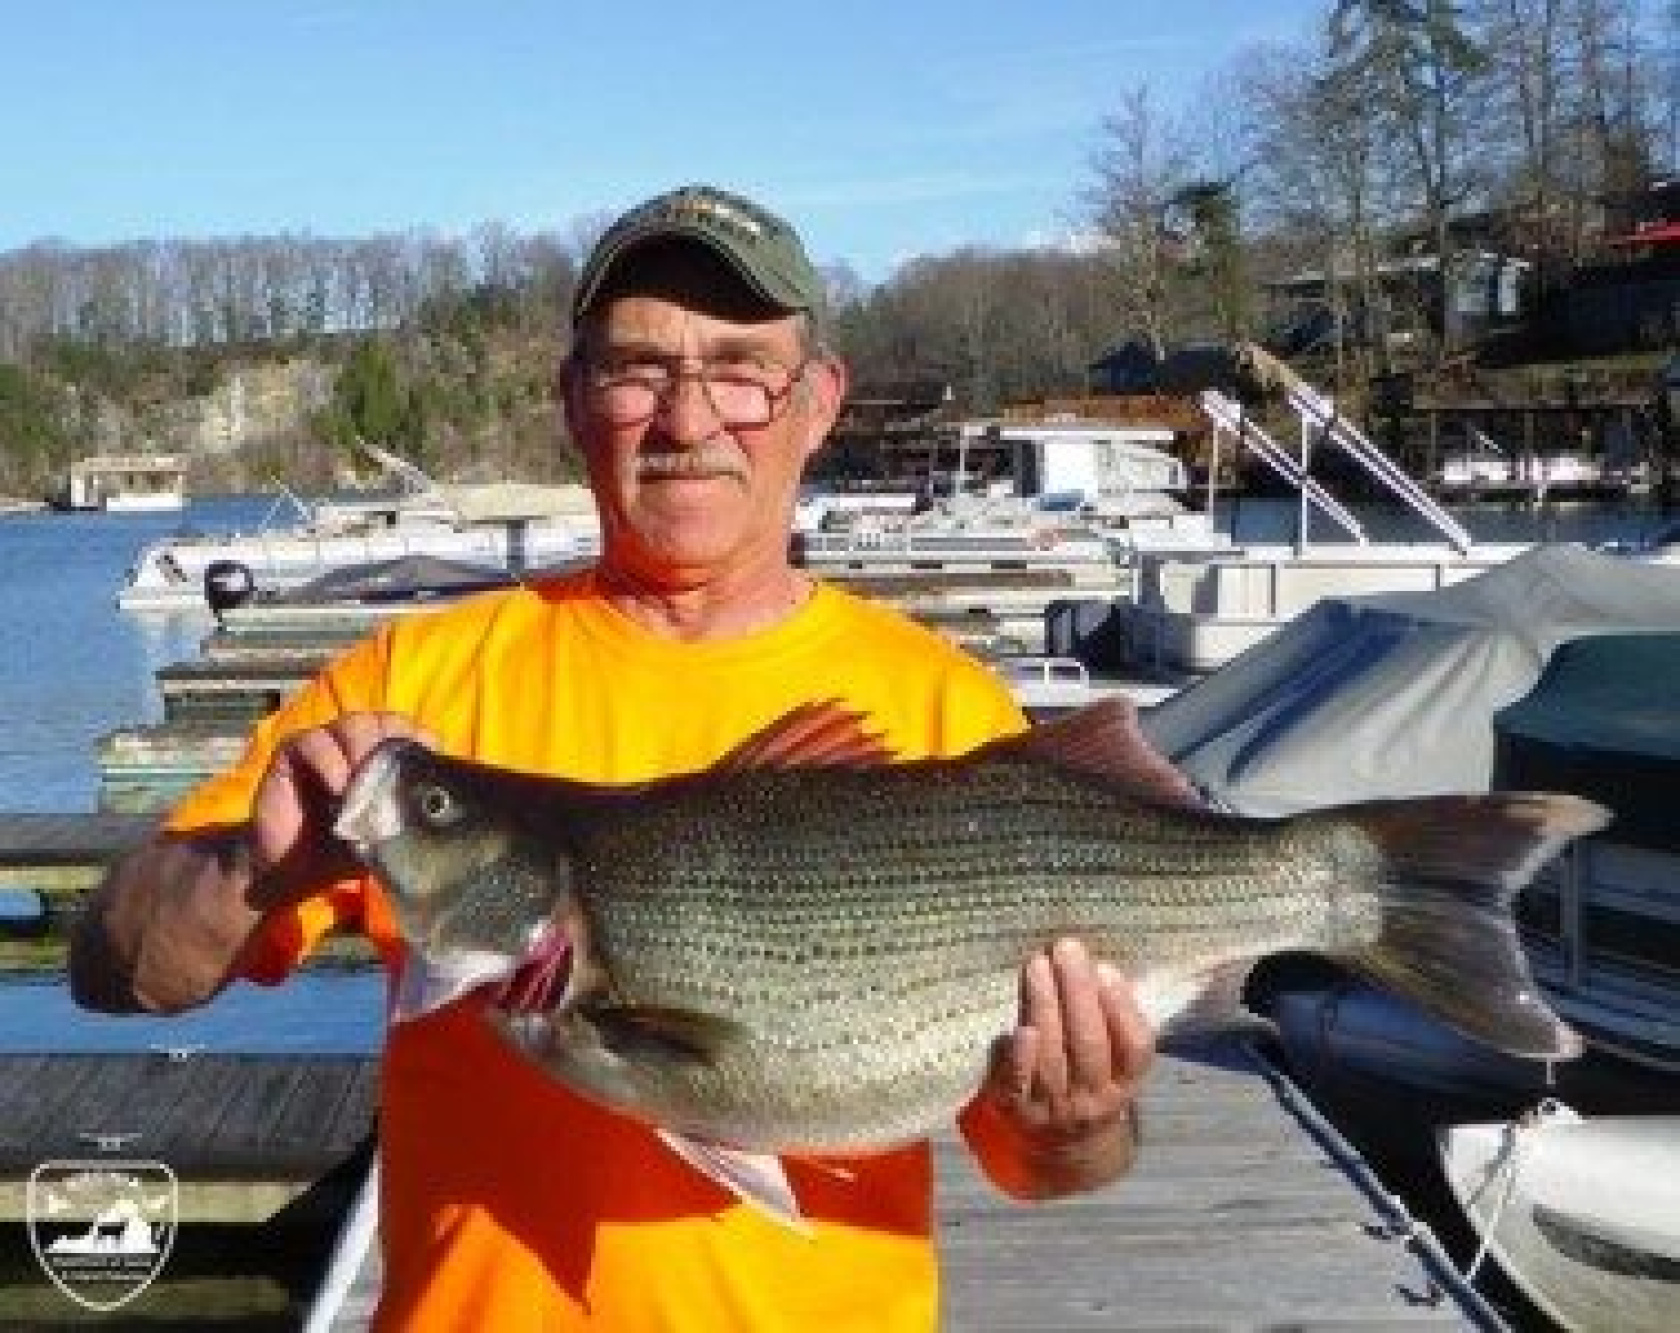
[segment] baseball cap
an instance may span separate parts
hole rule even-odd
[[[752,291],[774,308],[786,312],[803,311],[820,320],[825,302],[824,283],[806,253],[797,233],[788,223],[750,200],[711,185],[688,185],[655,197],[627,211],[604,232],[581,269],[572,304],[573,326],[583,319],[610,277],[634,249],[654,241],[689,240],[705,246],[726,263]]]

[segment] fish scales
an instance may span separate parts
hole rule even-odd
[[[426,954],[506,953],[503,989],[485,1011],[523,1053],[578,1090],[693,1142],[760,1152],[862,1150],[918,1137],[948,1120],[978,1086],[993,1043],[1015,1023],[1022,961],[1056,938],[1075,934],[1131,975],[1139,1003],[1158,1029],[1236,1019],[1236,984],[1259,956],[1300,946],[1340,957],[1502,1051],[1565,1059],[1581,1047],[1536,991],[1509,916],[1510,894],[1569,839],[1603,828],[1606,811],[1568,796],[1525,794],[1424,798],[1265,822],[1186,809],[1187,789],[1111,704],[964,758],[884,766],[823,707],[775,723],[716,772],[617,790],[511,773],[388,741],[354,775],[337,827],[393,891],[408,939]],[[838,756],[832,765],[787,766],[813,734]]]
[[[789,980],[764,968],[796,968],[801,997],[819,1003],[856,992],[859,961],[873,962],[900,1003],[920,1005],[946,976],[964,985],[1016,969],[1027,952],[1061,933],[1078,932],[1126,966],[1199,955],[1211,944],[1289,933],[1310,943],[1325,916],[1323,883],[1279,870],[1298,862],[1304,842],[1325,841],[1297,829],[1215,842],[1202,822],[1186,820],[1163,836],[1160,817],[1093,787],[997,764],[997,774],[978,770],[970,784],[880,781],[884,774],[770,772],[736,784],[727,819],[702,799],[634,813],[591,836],[578,878],[600,934],[597,941],[626,990],[652,1000],[694,1002],[717,993],[775,1004]],[[744,998],[740,972],[756,972],[764,983]]]

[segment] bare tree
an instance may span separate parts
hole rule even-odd
[[[1095,178],[1084,194],[1090,220],[1107,243],[1104,253],[1119,280],[1121,307],[1126,321],[1159,357],[1163,356],[1172,332],[1171,283],[1180,245],[1168,228],[1170,202],[1194,175],[1191,153],[1179,130],[1162,114],[1147,86],[1137,86],[1122,96],[1119,110],[1104,119],[1091,165]]]
[[[1439,276],[1442,345],[1449,345],[1454,333],[1446,305],[1454,278],[1454,242],[1450,220],[1475,194],[1478,181],[1466,112],[1486,63],[1483,53],[1463,28],[1456,0],[1339,0],[1329,18],[1329,55],[1343,72],[1374,94],[1392,134],[1385,140],[1405,147],[1392,164],[1414,193],[1419,218],[1430,240]]]

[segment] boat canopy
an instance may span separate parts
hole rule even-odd
[[[1680,661],[1680,570],[1557,544],[1537,546],[1485,574],[1437,591],[1329,597],[1218,671],[1143,714],[1143,727],[1161,749],[1210,795],[1243,814],[1276,815],[1359,800],[1485,790],[1495,783],[1496,714],[1530,695],[1562,646],[1605,635],[1662,635],[1666,671],[1608,645],[1564,673],[1565,679],[1619,673],[1621,682],[1591,688],[1671,696]],[[1665,711],[1671,745],[1676,734],[1674,704]],[[1504,725],[1523,725],[1513,712]]]
[[[1675,792],[1680,782],[1680,625],[1669,634],[1593,636],[1561,645],[1534,691],[1496,716],[1495,783],[1502,788],[1569,791],[1597,801],[1615,812],[1614,839],[1664,850],[1680,849],[1680,821],[1675,820]]]

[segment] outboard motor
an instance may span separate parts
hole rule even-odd
[[[256,590],[254,577],[249,567],[242,562],[225,559],[210,561],[205,570],[203,584],[205,602],[219,622],[226,610],[243,605],[251,600]]]

